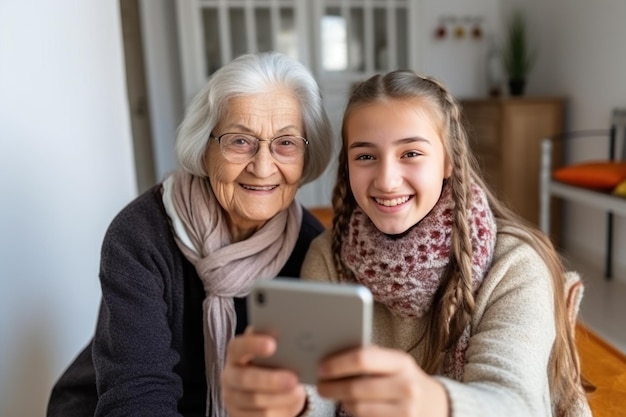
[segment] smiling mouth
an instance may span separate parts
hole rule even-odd
[[[265,186],[255,186],[243,184],[240,185],[245,189],[253,191],[270,191],[278,187],[277,185]]]
[[[392,199],[384,199],[376,197],[373,198],[377,204],[383,205],[387,207],[392,207],[400,205],[405,203],[412,197],[408,196]]]

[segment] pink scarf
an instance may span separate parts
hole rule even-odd
[[[402,317],[423,317],[431,308],[434,296],[441,282],[442,275],[449,262],[450,255],[454,205],[449,187],[445,186],[439,200],[428,215],[401,237],[391,237],[380,232],[359,207],[352,214],[347,237],[344,242],[341,255],[343,261],[358,282],[368,287],[372,292],[375,300],[385,305],[395,314]],[[473,199],[468,215],[473,253],[472,258],[472,287],[475,294],[491,263],[496,241],[496,222],[483,190],[474,184],[472,190]],[[465,362],[465,353],[471,332],[467,326],[454,351],[449,353],[444,363],[443,373],[458,380],[462,379]]]
[[[163,184],[163,201],[174,230],[176,243],[185,256],[194,266],[203,283],[206,295],[203,304],[206,378],[208,387],[206,416],[212,410],[211,416],[227,416],[221,397],[220,380],[225,361],[226,345],[234,335],[236,320],[233,297],[243,297],[249,294],[251,286],[258,279],[271,279],[278,274],[286,262],[296,244],[302,220],[302,207],[294,200],[288,209],[279,213],[248,239],[232,243],[223,210],[215,198],[208,180],[180,171],[170,176]]]

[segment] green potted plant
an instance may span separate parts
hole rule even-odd
[[[523,95],[527,78],[535,62],[537,51],[531,47],[528,38],[528,25],[525,14],[518,10],[513,13],[510,17],[503,49],[503,64],[508,77],[509,86],[511,95],[516,96]]]

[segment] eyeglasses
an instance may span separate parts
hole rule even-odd
[[[271,153],[276,161],[287,164],[296,163],[302,160],[309,141],[303,137],[292,135],[279,136],[272,139],[260,139],[253,135],[241,133],[225,133],[216,137],[211,134],[210,139],[214,139],[218,141],[223,156],[231,163],[243,163],[248,161],[258,152],[259,142],[269,142],[269,148]]]

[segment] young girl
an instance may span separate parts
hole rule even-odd
[[[462,125],[460,105],[439,82],[408,71],[396,71],[370,78],[354,90],[344,115],[337,181],[333,194],[334,217],[332,228],[313,241],[303,265],[302,276],[319,281],[356,282],[369,287],[375,298],[373,345],[332,356],[321,364],[317,389],[321,396],[337,401],[337,414],[359,416],[483,416],[591,416],[582,384],[573,331],[565,300],[565,272],[557,254],[546,237],[527,225],[495,198],[479,175]],[[270,354],[276,346],[269,339],[248,334],[249,339],[234,341],[229,352],[231,365],[229,379],[248,380],[227,394],[245,392],[261,408],[277,410],[287,402],[300,412],[315,402],[310,393],[308,402],[297,396],[288,374],[266,374],[247,366],[249,356]]]

